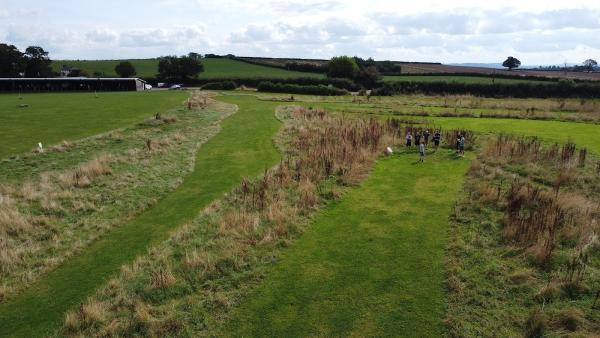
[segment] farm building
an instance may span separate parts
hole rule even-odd
[[[0,92],[14,92],[18,91],[27,92],[62,92],[85,91],[144,91],[147,87],[145,81],[138,78],[97,78],[75,77],[70,77],[66,78],[0,78]]]

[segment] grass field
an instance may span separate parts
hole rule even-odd
[[[453,203],[461,186],[470,159],[457,157],[449,150],[441,150],[436,154],[428,157],[424,164],[418,164],[416,152],[406,153],[380,160],[368,180],[319,215],[305,234],[284,256],[262,284],[233,315],[223,336],[282,337],[329,336],[396,336],[401,333],[416,337],[441,337],[444,333],[442,319],[445,312],[443,254],[448,226],[447,221]]]
[[[600,155],[600,135],[597,131],[599,127],[595,124],[555,121],[521,119],[444,117],[438,116],[420,117],[400,116],[398,117],[407,120],[426,121],[432,125],[448,129],[457,129],[464,128],[485,133],[502,133],[529,136],[536,136],[551,142],[563,143],[571,140],[581,146],[583,146]],[[339,102],[328,98],[323,101],[316,101],[309,97],[295,96],[296,104],[308,107],[321,107],[332,112],[338,112],[357,117],[368,115],[383,118],[393,117],[394,108],[390,108],[389,103],[394,98],[385,98],[380,101],[356,103],[349,102],[349,98],[338,98]],[[421,111],[421,103],[418,98],[408,103],[408,107],[412,107],[413,111]],[[489,108],[480,111],[494,111]]]
[[[325,75],[305,72],[290,71],[271,67],[261,66],[224,58],[209,58],[201,60],[204,65],[204,72],[200,73],[199,78],[215,78],[248,77],[277,77],[281,78],[308,77],[322,77]],[[114,69],[117,64],[123,60],[54,60],[52,66],[54,71],[58,71],[65,65],[82,69],[87,70],[90,76],[97,71],[102,73],[106,76],[116,76]],[[155,77],[158,72],[158,59],[134,59],[130,60],[137,70],[137,77]]]
[[[0,305],[0,336],[15,336],[28,337],[48,334],[59,325],[64,313],[71,307],[81,302],[106,280],[109,276],[119,271],[121,265],[132,261],[136,256],[144,253],[148,247],[157,244],[166,238],[169,232],[192,218],[203,208],[229,190],[244,177],[258,175],[263,169],[273,166],[280,156],[271,142],[280,125],[274,116],[274,105],[269,103],[250,105],[252,97],[224,97],[224,101],[238,105],[242,108],[234,115],[223,122],[221,132],[202,147],[197,156],[195,169],[176,190],[150,209],[129,222],[120,226],[93,244],[83,252],[51,272],[14,299]]]
[[[497,78],[482,76],[461,76],[449,74],[450,75],[438,76],[430,76],[426,75],[416,76],[418,75],[404,76],[400,75],[394,76],[384,76],[384,81],[389,82],[451,82],[466,83],[489,84],[495,83],[502,84],[532,83],[552,83],[547,81],[540,81],[525,79],[517,79]]]
[[[74,140],[104,132],[140,121],[155,114],[180,105],[188,97],[189,93],[177,91],[165,91],[163,92],[120,92],[100,93],[96,96],[92,93],[83,93],[23,94],[22,99],[16,94],[0,94],[0,124],[2,128],[2,141],[0,145],[0,159],[34,149],[40,141],[46,147],[64,140]],[[17,108],[22,104],[28,104],[26,108]]]
[[[401,332],[413,336],[442,336],[446,334],[443,322],[446,315],[446,295],[444,291],[444,250],[448,234],[448,219],[464,178],[471,154],[464,158],[456,158],[445,149],[428,156],[424,164],[416,164],[416,154],[404,152],[379,160],[369,178],[319,214],[306,233],[286,249],[281,259],[266,263],[276,263],[261,272],[262,281],[241,269],[233,281],[248,289],[246,278],[254,278],[250,283],[259,283],[238,307],[224,299],[205,300],[233,310],[222,336],[393,336]],[[275,100],[260,100],[255,96],[230,92],[218,99],[239,106],[240,111],[223,122],[223,130],[200,149],[197,155],[195,169],[175,192],[138,217],[120,226],[48,275],[16,298],[0,306],[0,335],[29,336],[33,334],[49,333],[60,324],[65,312],[86,299],[124,264],[166,239],[171,231],[195,217],[202,208],[221,196],[247,176],[258,175],[262,170],[275,164],[280,155],[273,146],[272,138],[281,124],[272,115],[277,106],[290,104]],[[409,120],[423,120],[446,129],[469,129],[487,134],[501,133],[536,136],[546,141],[563,143],[570,140],[600,155],[600,135],[596,124],[515,119],[447,118],[437,117],[400,117]],[[324,108],[331,112],[352,111],[348,118],[371,116],[386,119],[394,115],[385,111],[393,98],[378,99],[368,103],[349,102],[354,98],[318,98],[298,95],[292,105]],[[80,121],[82,135],[92,134],[94,126]],[[200,314],[186,312],[189,308],[183,299],[179,312],[193,317]],[[198,290],[193,301],[204,302],[202,290]],[[417,108],[420,97],[410,97]],[[53,119],[51,114],[43,117],[48,124]],[[21,124],[22,133],[27,134],[27,124]],[[207,283],[204,287],[211,289],[219,284]],[[474,100],[473,109],[483,102]]]

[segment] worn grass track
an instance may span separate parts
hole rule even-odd
[[[312,336],[393,336],[438,337],[444,334],[443,320],[445,308],[443,255],[446,241],[449,215],[463,181],[469,158],[457,158],[446,150],[440,150],[437,154],[428,157],[425,164],[416,164],[417,155],[413,153],[396,155],[379,161],[370,177],[361,185],[319,215],[306,233],[283,257],[281,261],[233,315],[222,336],[268,336],[289,337]]]
[[[197,155],[195,169],[174,192],[131,221],[117,228],[90,246],[85,251],[42,278],[23,293],[6,303],[0,305],[0,337],[35,337],[50,334],[59,324],[68,309],[80,303],[124,264],[130,262],[137,256],[144,253],[147,248],[167,238],[170,231],[192,218],[203,208],[229,190],[245,176],[258,175],[262,170],[275,164],[280,155],[273,145],[272,138],[281,125],[274,115],[275,103],[253,102],[255,98],[240,96],[227,96],[219,99],[240,106],[240,111],[222,122],[222,131],[202,146]]]

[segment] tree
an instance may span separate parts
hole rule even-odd
[[[355,59],[347,56],[338,56],[331,59],[328,64],[328,71],[327,76],[331,78],[346,78],[353,79],[355,76],[359,69]]]
[[[196,78],[200,72],[204,71],[204,67],[200,59],[191,57],[189,55],[180,57],[174,56],[166,56],[160,58],[158,68],[159,72],[158,77],[164,80],[185,81],[191,79]]]
[[[25,60],[22,53],[18,50],[17,46],[0,43],[0,77],[20,77],[25,68]]]
[[[193,59],[197,59],[198,60],[202,58],[202,55],[198,53],[193,52],[189,52],[191,53],[188,53],[188,57],[189,57]]]
[[[374,59],[370,57],[367,59],[366,60],[356,56],[353,58],[357,64],[360,69],[362,69],[366,68],[370,66],[376,66],[376,63]]]
[[[596,60],[592,59],[588,59],[583,62],[583,65],[587,71],[592,72],[594,69],[598,64]]]
[[[517,68],[521,65],[521,63],[517,58],[510,56],[503,62],[502,66],[505,67],[506,67],[510,70]]]
[[[51,62],[47,52],[41,47],[37,46],[31,46],[26,48],[24,55],[26,65],[25,68],[25,77],[48,77],[52,75]]]
[[[121,62],[115,66],[115,72],[122,78],[127,78],[137,74],[136,70],[134,66],[131,62],[127,61],[123,61]]]
[[[381,80],[381,76],[376,66],[372,65],[359,70],[356,74],[354,80],[359,84],[360,84],[366,88],[371,88],[375,87],[378,81]]]

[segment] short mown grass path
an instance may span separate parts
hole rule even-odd
[[[21,294],[0,306],[0,337],[37,337],[51,334],[60,324],[66,311],[80,303],[112,275],[118,272],[121,266],[132,261],[137,256],[145,253],[149,247],[167,238],[170,231],[190,220],[211,202],[217,199],[232,188],[246,176],[255,176],[278,162],[280,155],[273,145],[273,137],[281,126],[274,114],[277,103],[259,102],[249,96],[226,96],[217,99],[240,106],[240,111],[223,121],[221,132],[201,147],[197,155],[195,169],[174,192],[131,221],[122,225],[94,243],[82,253],[72,258],[42,278]]]
[[[314,336],[385,336],[438,337],[444,334],[443,319],[445,315],[444,270],[444,251],[448,228],[448,219],[463,182],[470,158],[457,158],[450,150],[440,150],[437,154],[429,156],[424,164],[417,164],[417,154],[404,153],[380,160],[369,178],[359,187],[352,190],[340,200],[319,214],[309,229],[283,256],[266,278],[246,299],[228,322],[222,336],[253,337],[262,336],[285,337]]]

